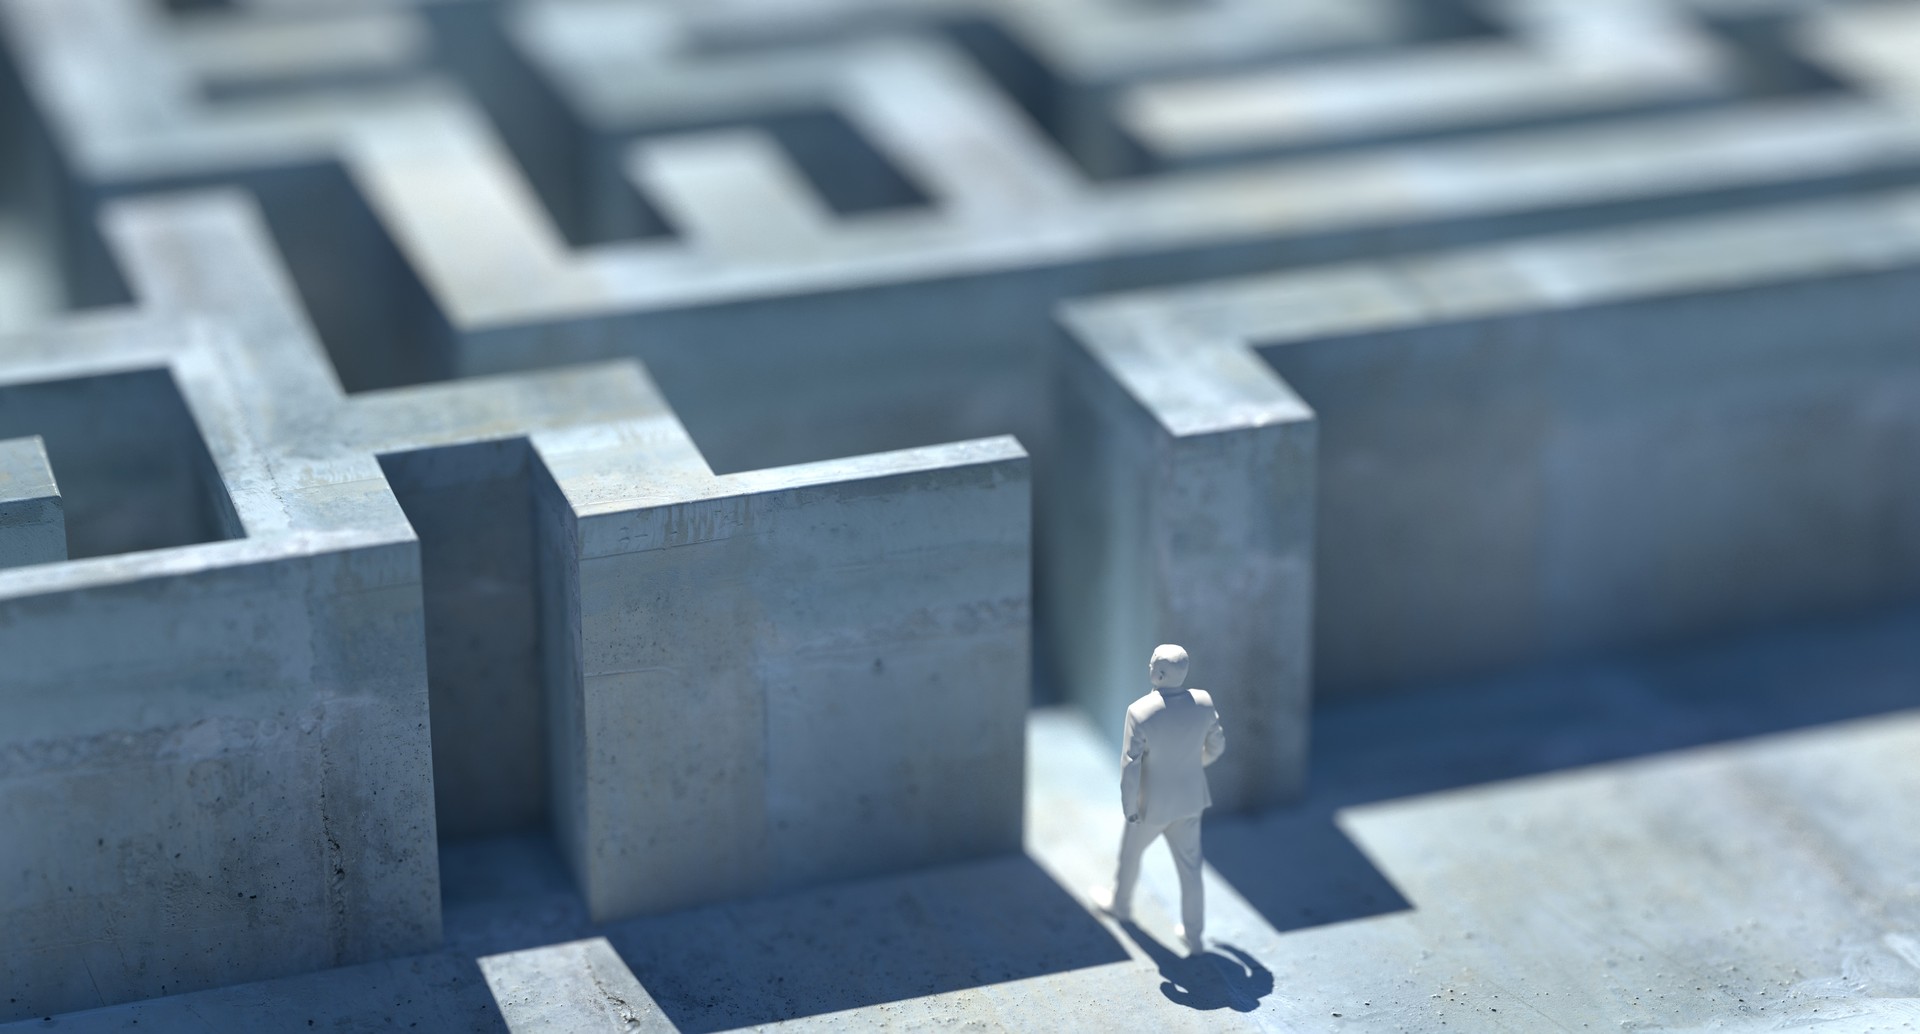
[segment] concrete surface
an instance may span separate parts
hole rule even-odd
[[[1078,535],[1088,512],[1151,513],[1140,500],[1165,495],[1198,514],[1264,512],[1244,519],[1295,546],[1296,567],[1312,541],[1314,685],[1331,694],[1646,645],[1898,601],[1920,593],[1920,484],[1909,475],[1920,446],[1920,280],[1920,195],[1904,192],[1267,276],[1078,302],[1067,308],[1062,409],[1086,429],[1065,441],[1064,469],[1113,472],[1088,501],[1062,508],[1050,541]],[[1282,421],[1309,418],[1319,433],[1311,472],[1301,459],[1233,464],[1212,482],[1223,497],[1169,489],[1171,479],[1138,461],[1152,435],[1262,451]],[[1221,612],[1280,617],[1239,534],[1189,560]],[[1263,637],[1239,630],[1226,641],[1278,643],[1211,687],[1255,686],[1303,648],[1277,628]],[[1108,554],[1063,568],[1048,583],[1114,570],[1125,560]],[[1081,665],[1099,665],[1114,649],[1090,629],[1074,647]],[[1071,407],[1074,396],[1120,396],[1098,412]],[[1187,571],[1172,564],[1151,585],[1181,586]],[[1311,498],[1313,538],[1299,533]]]
[[[1860,74],[1837,89],[1802,66],[1820,60],[1839,73],[1881,67],[1868,52],[1783,32],[1778,47],[1725,41],[1691,4],[1515,2],[1465,9],[1403,3],[1218,4],[849,2],[785,11],[757,2],[670,9],[633,0],[388,4],[349,16],[307,10],[207,12],[172,20],[129,0],[11,0],[2,7],[27,97],[66,144],[58,171],[70,284],[85,301],[115,300],[123,290],[90,218],[103,198],[213,181],[256,190],[343,384],[351,393],[624,356],[642,359],[715,470],[733,472],[1011,433],[1037,458],[1036,506],[1048,510],[1054,420],[1045,372],[1053,306],[1064,298],[1300,263],[1909,182],[1920,175],[1920,138],[1889,76]],[[1274,71],[1345,112],[1400,107],[1368,83],[1442,81],[1432,125],[1351,127],[1384,146],[1316,154],[1342,132],[1295,137],[1295,157],[1147,174],[1130,159],[1116,107],[1123,92],[1201,88],[1195,77]],[[1274,689],[1260,785],[1243,803],[1281,801],[1299,785],[1297,687]],[[1047,605],[1032,633],[1037,667],[1075,699],[1098,699],[1111,688],[1090,682]],[[1434,48],[1517,59],[1520,73],[1447,90]],[[1240,158],[1272,150],[1271,128],[1239,122],[1217,132],[1208,147]],[[1102,601],[1039,574],[1065,611],[1096,609]],[[1204,627],[1216,617],[1198,604],[1168,619]],[[1066,548],[1041,521],[1035,558]],[[286,39],[318,39],[306,55]]]
[[[7,874],[0,912],[8,933],[0,963],[8,1015],[132,999],[424,950],[438,942],[439,921],[417,580],[412,544],[337,535],[287,550],[240,542],[204,558],[175,555],[158,570],[118,574],[64,590],[0,591],[0,654],[9,658],[0,796],[0,870]],[[8,572],[50,579],[62,567],[45,565]]]
[[[1081,889],[1109,877],[1118,835],[1116,756],[1074,712],[1037,711],[1029,726],[1026,854],[613,924],[591,924],[554,848],[534,836],[474,842],[445,852],[447,948],[425,956],[56,1017],[61,1030],[197,1030],[243,1026],[481,1030],[981,1029],[1400,1030],[1892,1031],[1910,1028],[1920,996],[1920,874],[1909,810],[1920,724],[1911,708],[1920,671],[1920,613],[1909,608],[1845,622],[1773,631],[1698,648],[1332,702],[1317,716],[1313,790],[1303,805],[1250,818],[1214,817],[1207,822],[1211,952],[1195,960],[1171,952],[1179,889],[1164,852],[1149,851],[1135,926],[1104,922],[1079,899]]]
[[[1622,759],[1892,710],[1910,703],[1912,614],[1709,649],[1432,687],[1433,675],[1625,648],[1912,598],[1912,196],[1865,194],[1920,179],[1911,4],[1787,0],[1233,0],[1177,5],[1114,0],[374,0],[261,0],[189,10],[144,0],[0,0],[0,326],[0,440],[39,435],[59,483],[70,561],[0,569],[0,828],[0,981],[6,1018],[119,1002],[71,1024],[421,1027],[1070,1026],[1094,1015],[1172,1029],[1373,1027],[1752,1029],[1783,1022],[1899,1023],[1913,1001],[1910,845],[1884,819],[1911,790],[1891,768],[1913,745],[1901,719],[1674,758]],[[1308,790],[1302,807],[1212,823],[1220,951],[1192,963],[1169,954],[1163,868],[1137,928],[1102,925],[1074,897],[1111,864],[1111,698],[1159,627],[1200,645],[1198,679],[1240,708],[1221,801],[1251,810]],[[1057,302],[1258,272],[1263,278],[1074,310],[1137,346],[1131,384],[1061,346]],[[1418,692],[1305,713],[1312,659],[1336,687],[1412,683]],[[1046,711],[1021,735],[1029,656],[1095,723]],[[1839,194],[1852,201],[1638,231],[1621,225]],[[1605,235],[1437,255],[1414,250],[1605,224]],[[1020,856],[1022,754],[1034,763]],[[1275,271],[1350,256],[1367,266]]]
[[[600,916],[1003,851],[1017,842],[1021,703],[1027,699],[1027,459],[1008,438],[715,476],[642,371],[628,363],[344,397],[253,208],[234,196],[201,194],[112,208],[108,232],[138,305],[63,321],[0,346],[0,431],[44,431],[77,561],[0,570],[0,653],[7,657],[0,819],[34,835],[4,841],[4,1014],[14,1017],[417,952],[439,938],[438,838],[537,827],[606,774],[581,725],[546,725],[555,698],[593,709],[595,733],[635,704],[648,672],[665,672],[689,708],[757,732],[710,759],[738,773],[733,789],[765,801],[764,856],[743,859],[720,839],[645,840],[656,822],[696,823],[705,809],[661,796],[635,816],[628,788],[594,792],[578,830],[584,844],[616,844],[629,868],[580,870]],[[623,564],[691,577],[707,612],[635,600]],[[650,765],[691,741],[637,708],[625,757]],[[813,734],[857,693],[870,699],[852,755]],[[573,554],[554,555],[537,532],[537,519],[569,524]],[[687,622],[673,641],[649,638],[669,611]],[[579,662],[569,673],[546,666],[569,641]],[[892,779],[849,801],[848,781]]]
[[[1098,342],[1094,353],[1066,344],[1057,349],[1053,409],[1059,422],[1048,493],[1038,515],[1050,550],[1042,559],[1036,595],[1059,646],[1054,660],[1062,685],[1117,746],[1126,707],[1145,690],[1144,661],[1158,643],[1180,643],[1192,657],[1191,684],[1210,691],[1229,733],[1230,751],[1210,769],[1216,807],[1241,812],[1301,794],[1306,762],[1311,673],[1316,428],[1312,412],[1258,359],[1226,348],[1168,364],[1146,359],[1147,378],[1122,381],[1100,365],[1125,366],[1134,349],[1153,351],[1151,321],[1088,335]]]
[[[43,440],[37,436],[0,440],[0,568],[67,560],[67,547],[64,511],[59,489],[47,459]]]
[[[562,845],[594,917],[602,919],[1017,849],[1023,717],[1030,695],[1027,474],[1024,453],[1008,438],[961,455],[877,457],[865,478],[836,463],[788,470],[731,493],[656,505],[575,499],[570,520],[544,507],[541,533],[578,605],[567,666],[571,678],[556,686],[552,727]]]

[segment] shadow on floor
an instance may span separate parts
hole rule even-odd
[[[591,924],[549,837],[528,835],[445,845],[441,854],[448,949],[475,957],[603,935],[677,1029],[694,1034],[828,1013],[1128,960],[1126,950],[1081,904],[1024,854],[606,924]]]
[[[1189,956],[1163,945],[1132,922],[1124,921],[1120,927],[1155,963],[1162,978],[1160,990],[1172,1003],[1201,1011],[1210,1011],[1225,1008],[1244,1013],[1256,1011],[1261,999],[1274,990],[1272,972],[1240,948],[1217,942],[1205,954]]]
[[[1302,805],[1256,816],[1208,818],[1208,860],[1273,926],[1284,931],[1399,911],[1411,905],[1333,824],[1346,807],[1887,713],[1920,705],[1920,607],[1850,622],[1740,639],[1699,648],[1331,702],[1315,718],[1311,794]],[[442,867],[448,951],[470,957],[603,935],[673,1023],[690,1034],[810,1016],[1124,961],[1122,946],[1081,904],[1023,855],[599,926],[590,923],[551,840],[542,834],[442,846]],[[1168,1000],[1198,1010],[1250,1010],[1273,989],[1271,972],[1231,945],[1188,959],[1129,925],[1123,929],[1158,966]]]
[[[1126,960],[1124,948],[1083,907],[1030,859],[1022,855],[617,924],[605,930],[611,944],[679,1029],[694,1034],[844,1010]]]
[[[1920,706],[1920,608],[1905,608],[1865,618],[1752,635],[1692,648],[1540,670],[1480,681],[1431,685],[1320,704],[1313,724],[1309,797],[1298,806],[1249,817],[1208,817],[1206,828],[1207,859],[1273,926],[1286,931],[1407,909],[1411,905],[1333,824],[1334,813],[1346,807],[1849,720]]]

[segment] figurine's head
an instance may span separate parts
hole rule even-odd
[[[1189,665],[1187,652],[1180,645],[1164,644],[1155,648],[1149,663],[1150,682],[1155,689],[1178,689],[1184,687]]]

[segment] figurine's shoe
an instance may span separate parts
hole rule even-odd
[[[1203,954],[1205,950],[1204,936],[1188,936],[1183,924],[1175,926],[1175,934],[1186,946],[1189,956],[1197,956]]]
[[[1088,891],[1089,900],[1096,908],[1117,920],[1124,922],[1130,920],[1131,916],[1130,908],[1124,905],[1116,905],[1112,887],[1094,887]]]

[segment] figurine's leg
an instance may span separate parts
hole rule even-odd
[[[1182,933],[1191,952],[1203,951],[1204,912],[1204,894],[1202,876],[1201,821],[1198,815],[1178,820],[1168,825],[1164,834],[1175,863],[1181,889],[1182,905]]]
[[[1119,862],[1109,912],[1119,918],[1125,919],[1131,915],[1131,901],[1139,873],[1141,858],[1146,848],[1160,834],[1158,829],[1149,829],[1144,823],[1136,822],[1126,824],[1120,849]]]

